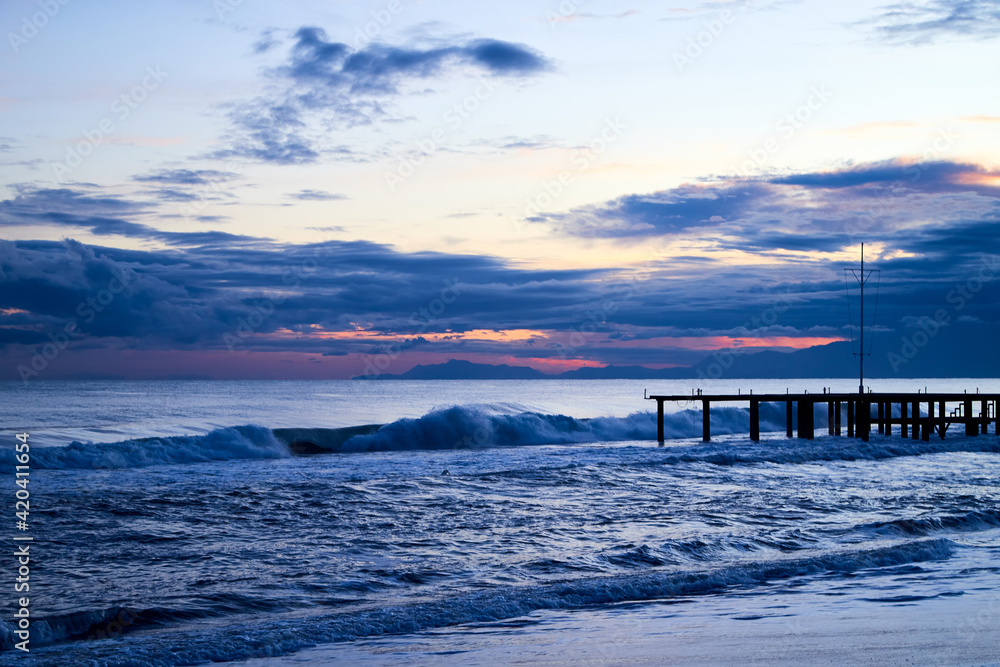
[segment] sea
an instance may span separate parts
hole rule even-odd
[[[655,403],[646,394],[857,391],[857,380],[236,381],[45,381],[0,383],[0,479],[6,504],[0,560],[0,665],[107,666],[401,664],[453,665],[784,664],[1000,664],[1000,441],[994,432],[969,438],[956,429],[926,442],[873,433],[870,441],[827,435],[825,408],[816,418],[815,440],[786,438],[784,405],[762,405],[762,441],[749,440],[747,403],[712,409],[712,442],[702,442],[700,400],[666,405],[666,443],[656,443]],[[875,380],[868,381],[873,391],[1000,391],[1000,380]]]

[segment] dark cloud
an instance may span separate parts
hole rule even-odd
[[[392,111],[393,99],[406,92],[407,84],[440,79],[467,71],[499,76],[525,77],[551,69],[551,64],[543,55],[527,46],[491,39],[478,39],[424,48],[396,46],[374,43],[359,49],[329,39],[325,31],[317,27],[305,26],[295,31],[287,62],[269,73],[275,91],[251,101],[237,105],[229,111],[232,129],[226,138],[227,147],[213,154],[217,158],[244,158],[285,165],[314,163],[326,154],[344,159],[363,159],[346,146],[331,144],[328,138],[330,129],[363,126],[382,120],[397,120]],[[322,125],[324,132],[319,132],[315,125]]]
[[[168,169],[133,177],[135,181],[146,183],[153,183],[168,186],[199,186],[227,182],[239,178],[239,174],[233,172],[207,169],[201,170],[179,169]]]
[[[433,252],[404,252],[363,240],[294,245],[216,232],[164,232],[143,223],[155,210],[82,184],[53,190],[17,186],[15,198],[0,202],[0,226],[50,225],[170,244],[171,249],[154,251],[35,241],[0,244],[0,347],[21,351],[80,315],[80,307],[124,271],[136,275],[129,288],[86,325],[80,346],[226,351],[225,337],[257,313],[252,333],[238,342],[245,350],[307,352],[334,357],[371,354],[398,340],[410,353],[593,359],[608,363],[691,363],[711,353],[657,340],[677,336],[834,336],[848,333],[842,266],[815,251],[838,252],[866,241],[882,274],[878,324],[895,336],[943,307],[951,315],[953,329],[1000,322],[1000,200],[993,174],[975,165],[878,163],[825,172],[687,186],[648,195],[632,195],[562,214],[537,216],[567,234],[634,242],[661,237],[703,241],[707,256],[665,257],[644,262],[642,279],[633,279],[628,270],[549,270],[518,267],[494,257]],[[528,329],[555,332],[554,337],[512,342],[461,338],[462,331]],[[732,251],[743,252],[744,264],[732,266]],[[954,293],[969,289],[959,311]],[[908,167],[916,165],[918,178],[909,179]],[[364,336],[328,336],[362,330]],[[715,261],[712,248],[724,251]]]
[[[35,345],[49,342],[49,338],[37,331],[19,329],[10,327],[0,327],[0,349],[4,346],[12,344],[25,345]]]
[[[304,134],[305,123],[302,119],[302,109],[297,101],[274,104],[261,100],[237,108],[230,115],[236,134],[231,148],[221,150],[213,154],[216,158],[244,158],[284,165],[312,163],[320,157],[320,153]]]
[[[0,201],[0,227],[24,227],[42,225],[88,230],[92,234],[100,236],[119,236],[159,241],[173,245],[196,245],[235,242],[259,241],[253,237],[239,235],[216,231],[194,232],[180,232],[166,231],[128,219],[149,215],[153,211],[148,205],[117,197],[93,194],[81,188],[46,188],[36,189],[26,186],[18,186],[15,198]]]
[[[208,349],[226,348],[222,336],[263,303],[272,314],[258,329],[262,333],[284,330],[306,334],[299,338],[260,339],[249,342],[262,349],[287,348],[332,353],[330,341],[308,336],[314,325],[335,331],[354,331],[358,322],[366,322],[369,330],[411,336],[448,327],[450,322],[469,322],[473,329],[488,321],[510,326],[523,324],[525,310],[539,314],[548,310],[569,308],[579,298],[598,297],[585,283],[599,271],[527,271],[508,268],[495,258],[435,253],[401,253],[375,243],[338,241],[302,246],[275,244],[239,248],[230,243],[204,244],[179,251],[150,252],[92,247],[72,241],[61,243],[39,242],[0,243],[0,309],[24,309],[21,325],[40,326],[79,318],[79,305],[105,288],[113,277],[127,273],[136,275],[128,291],[85,327],[90,337],[131,338],[141,345],[197,346]],[[444,313],[433,302],[443,296],[448,302]],[[357,342],[355,349],[367,349],[370,343]]]
[[[530,221],[546,224],[565,234],[587,238],[638,239],[684,235],[687,240],[698,238],[721,249],[760,252],[834,252],[861,242],[878,243],[906,252],[927,254],[964,253],[973,250],[966,237],[955,233],[973,223],[993,228],[1000,219],[1000,188],[995,185],[997,174],[977,165],[947,162],[908,163],[891,161],[824,172],[795,174],[756,180],[730,179],[710,185],[688,185],[646,195],[627,195],[606,203],[586,206],[563,213],[541,213]],[[979,249],[991,252],[994,236],[980,229]]]
[[[171,188],[160,188],[146,191],[147,194],[162,202],[189,203],[201,200],[201,197],[193,192]]]
[[[873,27],[879,37],[890,43],[913,44],[923,44],[946,38],[965,37],[979,39],[993,38],[1000,34],[1000,3],[996,0],[924,0],[917,2],[901,2],[883,7],[880,13],[865,23]]]
[[[193,332],[198,332],[198,321],[209,314],[205,306],[192,299],[183,286],[169,283],[148,272],[136,272],[130,264],[118,261],[93,248],[68,240],[41,250],[0,241],[0,299],[1,307],[27,310],[36,317],[58,319],[57,331],[65,330],[64,323],[76,322],[83,335],[97,338],[111,336],[119,337],[142,336],[149,342],[156,340],[191,341]],[[97,305],[92,301],[101,293],[115,289],[115,297],[106,303]]]
[[[651,236],[683,232],[692,228],[715,226],[745,215],[751,205],[766,195],[766,187],[756,183],[727,185],[723,188],[687,186],[648,195],[627,195],[602,205],[581,208],[566,214],[549,214],[541,216],[536,220],[554,223],[558,229],[570,234],[589,237],[614,237]]]
[[[309,189],[305,189],[296,193],[288,194],[290,198],[303,201],[335,201],[349,199],[345,196],[340,194],[332,193],[325,191]]]
[[[897,183],[903,186],[920,183],[921,190],[936,191],[970,189],[969,185],[960,181],[961,177],[969,175],[988,175],[989,171],[978,165],[943,161],[912,163],[902,163],[898,161],[883,162],[831,171],[797,174],[768,179],[768,183],[784,185],[796,185],[823,188],[847,188],[859,186]]]
[[[15,186],[16,195],[13,199],[0,201],[0,215],[18,212],[39,212],[45,210],[56,210],[81,215],[97,213],[106,214],[137,214],[145,211],[147,207],[136,202],[112,196],[88,192],[89,188],[96,187],[89,184],[80,184],[79,188],[37,188],[27,185]]]
[[[398,94],[400,84],[407,80],[437,77],[449,70],[465,66],[496,75],[524,76],[544,71],[550,67],[549,63],[540,53],[526,46],[490,39],[479,39],[462,44],[423,49],[396,47],[380,44],[371,44],[358,51],[343,43],[328,41],[325,31],[316,27],[302,27],[295,33],[290,62],[279,71],[289,78],[304,83],[319,83],[329,90],[369,94]]]
[[[299,245],[264,243],[237,245],[203,237],[206,242],[164,252],[94,247],[72,242],[0,242],[0,313],[17,313],[0,318],[0,346],[16,350],[39,343],[39,336],[62,330],[68,321],[78,321],[83,333],[77,344],[89,347],[224,351],[242,323],[255,322],[237,344],[244,350],[315,353],[329,357],[383,353],[393,343],[403,349],[438,354],[592,359],[615,364],[692,364],[712,353],[662,341],[662,337],[830,336],[846,334],[847,310],[839,265],[823,261],[733,267],[715,263],[683,276],[671,271],[674,259],[652,265],[645,280],[624,280],[605,271],[524,270],[492,257],[425,252],[403,253],[383,245],[360,241]],[[959,313],[948,295],[977,276],[985,260],[992,274],[1000,277],[1000,253],[990,258],[969,253],[943,256],[929,275],[926,258],[884,259],[879,319],[882,330],[908,331],[907,326],[940,308],[950,309],[955,327],[1000,321],[1000,280],[979,282]],[[552,337],[513,342],[461,338],[462,331],[533,328],[557,333]],[[132,276],[126,289],[86,322],[87,303],[123,273]],[[989,227],[954,228],[952,248],[983,236]],[[369,336],[332,338],[320,332],[353,332],[362,327]]]

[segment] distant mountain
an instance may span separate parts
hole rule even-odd
[[[556,374],[546,374],[526,366],[519,366],[482,364],[459,360],[452,360],[446,363],[430,365],[419,365],[402,374],[381,374],[375,379],[396,380],[467,379],[644,379],[672,379],[693,377],[691,368],[652,369],[641,366],[610,366],[595,368],[583,368]]]
[[[653,369],[641,366],[606,366],[604,367],[586,367],[562,373],[554,377],[562,379],[678,379],[689,378],[693,376],[691,367],[686,367],[659,369]]]
[[[517,366],[481,364],[460,360],[451,360],[443,364],[425,365],[418,365],[406,372],[398,375],[384,374],[377,376],[377,379],[396,380],[466,379],[542,379],[554,377],[525,366]]]
[[[865,378],[1000,378],[1000,346],[989,328],[967,330],[960,333],[943,327],[932,337],[912,330],[903,335],[877,336],[871,356],[865,359]],[[838,342],[790,352],[767,351],[741,355],[722,353],[715,354],[693,366],[693,378],[857,378],[859,370],[858,358],[853,355],[851,342]]]
[[[419,365],[402,374],[380,374],[372,379],[397,380],[467,379],[679,379],[697,377],[695,370],[689,367],[654,369],[641,366],[610,366],[591,368],[582,368],[557,374],[547,374],[525,366],[496,365],[482,364],[459,360],[452,360],[446,363],[429,365]]]
[[[736,350],[716,352],[692,367],[652,369],[641,366],[608,366],[596,368],[582,368],[557,374],[546,374],[526,366],[493,365],[454,360],[441,364],[417,366],[400,375],[381,374],[377,379],[398,380],[468,379],[717,379],[753,378],[770,379],[801,378],[850,378],[858,375],[858,359],[853,356],[851,342],[839,342],[790,352],[769,351],[745,353]],[[865,374],[867,378],[1000,378],[1000,348],[989,327],[959,335],[943,327],[932,336],[923,336],[910,331],[908,335],[878,336],[871,358],[866,359]],[[913,341],[924,343],[919,348]]]

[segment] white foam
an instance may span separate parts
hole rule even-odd
[[[31,459],[33,467],[55,469],[85,469],[128,468],[167,464],[179,464],[237,459],[277,458],[291,456],[287,446],[277,440],[270,429],[249,425],[214,430],[204,435],[179,436],[129,440],[113,443],[88,443],[74,442],[64,447],[37,447],[31,449]]]
[[[946,538],[907,542],[881,548],[830,553],[792,560],[754,561],[707,571],[651,570],[641,574],[612,577],[585,578],[553,584],[497,588],[415,604],[390,606],[359,612],[257,624],[253,628],[233,627],[216,631],[188,632],[181,646],[168,637],[161,643],[151,642],[148,634],[141,645],[115,646],[116,651],[127,650],[127,659],[118,653],[116,658],[105,662],[95,655],[98,646],[90,642],[87,657],[95,664],[137,664],[160,666],[229,661],[288,654],[310,646],[365,637],[414,632],[458,624],[484,622],[520,617],[538,610],[574,609],[632,601],[644,601],[716,593],[732,587],[760,586],[772,581],[821,574],[846,574],[858,571],[949,558],[957,547]],[[247,642],[247,633],[253,635],[253,643]]]

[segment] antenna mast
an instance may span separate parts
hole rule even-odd
[[[845,269],[845,289],[846,287],[846,272],[850,271],[860,286],[860,296],[859,349],[853,354],[859,357],[859,394],[864,394],[864,358],[871,355],[871,341],[866,351],[864,332],[865,327],[864,300],[865,286],[874,273],[879,275],[876,286],[876,315],[877,313],[877,300],[880,281],[880,270],[864,270],[864,245],[862,242],[861,247],[861,269]],[[872,340],[874,336],[874,325],[875,319],[873,314],[872,329]],[[850,304],[848,300],[848,307],[850,315]],[[851,328],[853,342],[853,324]]]

